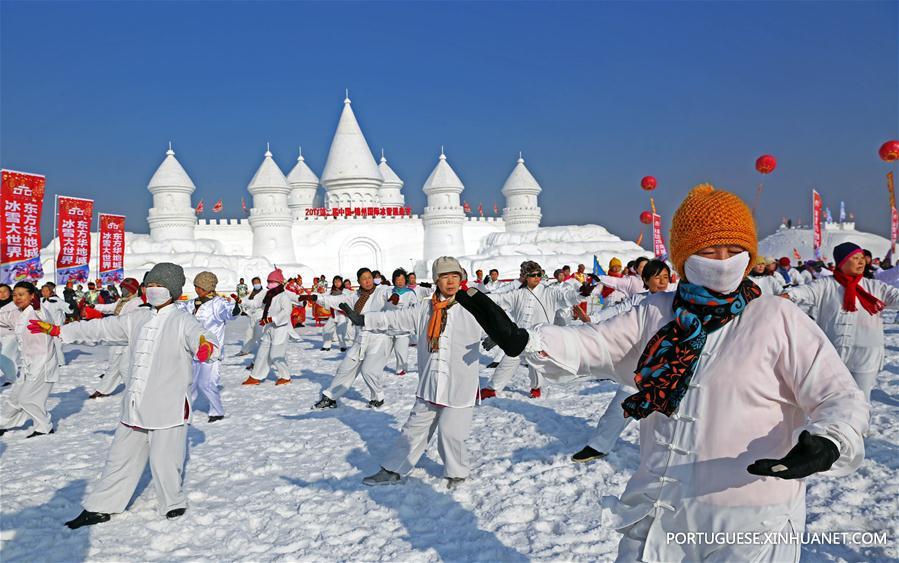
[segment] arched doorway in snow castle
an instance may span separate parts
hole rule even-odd
[[[354,276],[356,271],[362,267],[367,267],[373,269],[380,269],[381,254],[381,250],[377,243],[372,239],[367,237],[356,237],[343,244],[339,251],[338,255],[340,272],[344,275]]]

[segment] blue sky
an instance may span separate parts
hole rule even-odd
[[[655,201],[666,220],[690,186],[708,180],[750,199],[762,178],[765,184],[758,220],[762,235],[773,230],[784,215],[810,221],[810,188],[817,187],[835,214],[842,199],[864,229],[888,235],[889,216],[884,175],[890,169],[875,152],[884,140],[899,137],[899,13],[896,2],[380,3],[216,2],[1,2],[0,8],[0,165],[47,175],[49,192],[97,199],[97,210],[127,214],[129,231],[147,232],[146,215],[151,199],[145,187],[170,141],[198,188],[194,200],[224,198],[226,216],[240,216],[240,201],[269,141],[285,175],[295,162],[298,144],[315,172],[320,175],[347,88],[373,153],[384,147],[391,165],[404,180],[407,202],[418,212],[425,205],[421,187],[444,144],[451,163],[466,185],[465,200],[503,207],[500,189],[520,150],[544,189],[541,199],[545,225],[599,223],[626,239],[640,232],[639,213],[649,205],[638,180],[649,173],[660,179]],[[765,152],[778,156],[779,168],[764,179],[754,170],[754,159]],[[44,235],[50,232],[52,200],[44,219]]]

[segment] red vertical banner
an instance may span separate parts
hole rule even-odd
[[[662,235],[661,220],[661,216],[653,212],[652,216],[653,222],[653,247],[655,256],[659,258],[667,257],[667,252]]]
[[[899,213],[895,207],[891,207],[891,248],[895,254],[895,248],[896,242],[899,237]]]
[[[57,270],[56,281],[57,285],[63,285],[70,280],[77,282],[87,282],[89,277],[90,245],[90,229],[92,221],[93,205],[93,200],[60,196],[58,200],[57,233],[59,240],[59,249],[56,266]]]
[[[99,276],[104,286],[110,284],[119,284],[124,278],[124,270],[123,266],[124,250],[125,216],[99,213]]]
[[[0,244],[0,283],[12,284],[22,281],[38,281],[44,276],[40,258],[41,241],[40,230],[40,221],[46,181],[45,176],[3,169],[0,190],[3,212],[0,216],[0,229],[3,244]]]
[[[814,254],[817,259],[821,259],[822,234],[821,229],[823,203],[820,194],[815,190],[813,190],[813,242]]]
[[[891,209],[896,207],[895,194],[894,175],[892,171],[887,173],[887,184]]]

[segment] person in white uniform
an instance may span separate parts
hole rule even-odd
[[[13,333],[16,339],[19,361],[18,376],[7,396],[0,413],[0,436],[10,429],[24,425],[30,419],[33,423],[33,431],[28,438],[55,433],[46,404],[50,393],[59,376],[59,366],[56,356],[58,350],[48,334],[35,334],[27,329],[31,322],[48,322],[53,316],[48,308],[41,308],[37,288],[31,282],[19,282],[13,287],[13,302],[0,310],[0,330]]]
[[[330,308],[330,314],[322,329],[322,344],[321,351],[330,351],[332,347],[332,343],[335,338],[340,339],[337,333],[338,316],[340,316],[345,320],[345,315],[338,315],[338,311]],[[329,291],[331,295],[341,295],[343,292],[343,278],[337,274],[332,280],[332,284]],[[345,348],[345,342],[340,341],[340,348]]]
[[[220,345],[212,333],[204,329],[194,317],[174,306],[182,291],[185,280],[183,268],[171,263],[158,263],[150,270],[145,279],[149,307],[141,307],[126,315],[109,316],[101,319],[70,323],[62,327],[34,320],[28,328],[34,332],[58,336],[66,343],[129,345],[130,365],[120,421],[117,426],[102,475],[83,501],[83,512],[65,524],[72,529],[108,521],[111,514],[125,511],[149,460],[157,501],[159,514],[171,519],[183,515],[187,506],[187,497],[183,490],[182,481],[187,445],[187,432],[192,413],[190,393],[194,359],[205,362],[213,359],[214,347]]]
[[[469,435],[478,388],[479,356],[476,352],[483,333],[474,317],[456,304],[455,297],[464,278],[464,271],[456,258],[443,256],[433,261],[432,270],[437,290],[430,299],[416,307],[380,312],[357,313],[346,304],[341,305],[353,323],[369,331],[381,333],[417,333],[418,337],[419,384],[416,393],[416,401],[399,437],[383,461],[379,472],[363,479],[365,485],[380,485],[398,483],[411,472],[435,435],[448,488],[455,488],[469,476],[470,466],[465,442]]]
[[[320,400],[313,405],[313,409],[336,408],[338,399],[349,390],[360,372],[369,393],[368,407],[379,408],[385,403],[382,386],[383,373],[388,357],[389,338],[386,334],[357,330],[352,344],[338,368],[330,387],[323,392]],[[371,270],[363,267],[357,271],[358,290],[349,294],[337,295],[307,296],[307,299],[315,300],[322,306],[344,310],[340,305],[347,304],[354,312],[362,314],[383,311],[392,293],[392,288],[384,284],[375,286]]]
[[[605,323],[568,327],[545,325],[529,330],[520,329],[483,294],[456,296],[460,304],[473,313],[489,336],[510,355],[525,354],[527,361],[550,378],[561,380],[612,372],[621,383],[635,385],[640,390],[622,403],[623,413],[640,421],[640,464],[619,499],[605,498],[603,504],[611,516],[610,523],[623,534],[618,547],[618,561],[798,561],[801,544],[738,542],[725,544],[672,542],[668,534],[681,532],[752,533],[802,533],[805,525],[805,478],[820,472],[832,476],[848,475],[859,467],[864,457],[863,435],[868,427],[868,403],[825,334],[797,307],[783,298],[763,295],[745,276],[757,251],[757,239],[751,211],[737,196],[702,184],[691,191],[673,216],[670,240],[671,261],[683,280],[676,292],[656,293],[637,307]]]
[[[46,308],[46,312],[50,321],[54,324],[64,324],[66,316],[73,313],[72,307],[55,293],[56,285],[52,282],[47,282],[40,288],[41,296],[41,307]],[[53,341],[57,349],[56,357],[60,367],[66,365],[62,343],[57,339]]]
[[[224,419],[224,410],[220,393],[221,381],[220,368],[225,340],[225,325],[240,316],[240,300],[237,294],[232,295],[233,303],[215,294],[218,278],[213,272],[204,271],[197,274],[194,279],[194,287],[198,297],[192,300],[178,302],[177,305],[180,309],[193,315],[203,328],[212,333],[219,345],[212,360],[203,362],[195,360],[193,364],[193,379],[191,387],[191,401],[195,402],[201,390],[209,403],[208,422],[215,422]]]
[[[582,287],[588,296],[593,286],[579,284],[575,279],[563,283],[550,286],[541,283],[543,275],[541,266],[535,261],[524,261],[520,266],[520,278],[524,280],[524,286],[514,291],[496,294],[492,293],[488,296],[509,313],[519,326],[531,328],[543,323],[552,324],[558,310],[569,311],[585,296],[578,288]],[[495,397],[498,392],[502,392],[517,371],[521,362],[521,358],[505,356],[496,368],[488,386],[480,390],[480,399]],[[536,370],[528,368],[530,380],[530,398],[537,398],[541,397],[542,378]]]
[[[111,395],[119,385],[127,379],[127,370],[130,364],[130,357],[128,346],[110,345],[108,349],[109,356],[106,369],[102,377],[100,386],[90,395],[89,399],[95,399]],[[106,304],[98,304],[93,307],[101,313],[109,315],[123,315],[131,312],[144,304],[140,294],[140,286],[135,278],[125,278],[120,285],[122,297],[114,303]]]
[[[414,290],[406,286],[407,274],[404,269],[400,268],[393,272],[391,280],[393,285],[388,301],[385,305],[384,310],[397,310],[415,306],[420,302]],[[389,334],[389,348],[388,357],[393,357],[395,361],[395,373],[400,376],[405,375],[408,367],[408,357],[411,333],[404,333],[397,332]]]
[[[774,276],[769,273],[767,266],[767,259],[763,256],[757,256],[754,264],[749,273],[749,279],[759,287],[763,295],[779,295],[783,293],[784,287]]]
[[[833,254],[836,265],[833,276],[819,279],[809,284],[787,289],[784,295],[808,311],[836,348],[848,369],[868,400],[876,381],[877,374],[883,369],[885,354],[884,328],[881,311],[887,306],[894,308],[899,304],[899,290],[879,280],[864,278],[865,258],[862,249],[853,242],[845,242],[834,247]]]
[[[253,288],[245,300],[242,297],[242,312],[246,314],[250,321],[245,334],[243,345],[237,356],[244,356],[256,353],[263,331],[263,327],[260,323],[263,307],[263,302],[266,292],[259,277],[253,277],[252,282]]]

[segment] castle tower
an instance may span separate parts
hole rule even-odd
[[[534,177],[526,167],[520,155],[516,165],[508,177],[501,191],[506,199],[506,206],[503,210],[503,217],[507,232],[524,232],[536,230],[540,225],[542,214],[538,202],[538,196],[542,191],[540,186]]]
[[[404,197],[401,190],[402,190],[404,183],[392,169],[388,164],[382,149],[382,154],[378,168],[383,179],[383,183],[379,191],[380,204],[385,207],[393,207],[400,208],[405,206]]]
[[[347,95],[322,175],[321,182],[326,190],[325,206],[330,207],[368,207],[380,205],[379,192],[383,180],[351,107],[351,102]]]
[[[300,153],[296,164],[287,177],[287,181],[291,189],[288,198],[288,204],[293,220],[302,220],[305,216],[305,210],[315,206],[314,202],[319,183],[319,179],[313,172],[305,162],[300,148]]]
[[[149,181],[148,188],[153,198],[153,206],[149,211],[147,219],[152,240],[157,241],[180,239],[194,239],[194,231],[197,221],[195,212],[190,198],[195,189],[193,182],[177,159],[170,143],[165,158]]]
[[[427,205],[422,216],[424,229],[424,260],[429,263],[436,258],[444,255],[459,256],[464,254],[463,226],[466,219],[460,199],[464,186],[447,161],[442,149],[438,162],[423,186],[423,190],[427,197]]]
[[[292,221],[288,200],[291,188],[282,172],[272,158],[272,154],[267,146],[263,161],[248,186],[248,190],[253,197],[253,206],[250,212],[249,222],[253,232],[253,256],[264,257],[275,264],[294,263],[295,259],[291,225]]]

